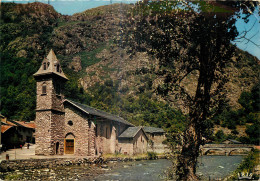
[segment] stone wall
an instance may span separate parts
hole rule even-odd
[[[133,146],[133,139],[129,138],[130,139],[123,138],[125,139],[120,139],[118,144],[119,150],[120,153],[125,154],[132,155],[134,154],[133,149],[134,151]]]
[[[147,146],[148,142],[146,141],[148,141],[142,130],[140,130],[134,138],[133,141],[133,153],[136,154],[142,154],[147,152]]]
[[[64,113],[55,111],[52,111],[51,132],[51,145],[52,149],[51,150],[51,154],[63,155],[64,153],[64,117],[65,117]]]
[[[3,160],[0,165],[0,172],[5,172],[9,171],[22,170],[36,169],[45,168],[51,168],[59,166],[62,166],[79,165],[103,163],[104,161],[105,160],[101,157],[94,157],[92,158],[58,158],[38,159],[18,160]]]
[[[103,120],[99,119],[97,122],[97,129],[96,127],[97,135],[96,142],[98,154],[101,153],[115,153],[115,152],[117,149],[117,141],[116,132],[117,130],[114,125],[112,121],[107,120]]]
[[[37,95],[36,110],[42,110],[51,109],[52,103],[52,93],[51,93],[54,89],[53,85],[52,80],[51,78],[45,78],[47,79],[43,79],[37,80],[36,86],[37,90],[36,91]],[[46,87],[46,93],[44,94],[43,95],[42,88],[44,84]]]
[[[165,146],[162,142],[166,140],[165,134],[163,133],[146,133],[146,134],[150,140],[151,140],[153,144],[151,145],[150,143],[148,146],[148,151],[150,152],[163,153],[169,151],[169,149],[168,149],[166,144]]]
[[[64,121],[65,129],[63,137],[63,140],[69,134],[70,134],[74,135],[75,139],[75,143],[74,152],[75,155],[82,155],[86,156],[89,155],[93,155],[93,151],[94,147],[93,142],[91,145],[89,138],[93,138],[93,130],[91,133],[91,122],[89,123],[87,116],[81,112],[77,110],[72,106],[69,104],[65,104],[65,117]],[[94,129],[93,126],[92,129]]]
[[[36,121],[35,119],[36,127],[35,138],[36,143],[35,154],[38,155],[49,155],[51,148],[51,131],[50,133],[51,125],[50,123],[51,119],[51,111],[37,111],[36,114]]]

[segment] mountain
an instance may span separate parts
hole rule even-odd
[[[1,52],[1,113],[12,119],[33,120],[35,105],[35,82],[32,76],[37,70],[43,58],[52,47],[62,64],[63,69],[70,79],[66,86],[66,96],[73,99],[121,116],[133,123],[139,125],[147,125],[180,129],[184,128],[185,117],[181,112],[185,113],[186,109],[180,100],[173,97],[164,98],[156,94],[156,90],[163,78],[154,73],[158,68],[158,60],[144,52],[132,52],[131,54],[119,46],[121,38],[119,34],[124,30],[125,22],[129,17],[128,12],[133,5],[117,4],[99,7],[69,16],[65,16],[58,13],[49,5],[38,2],[27,4],[1,3],[1,34],[0,38],[1,42],[0,48]],[[238,99],[243,91],[248,91],[258,81],[259,69],[259,59],[241,50],[237,49],[233,62],[227,69],[231,80],[226,84],[227,94],[230,106],[235,109],[239,108]],[[184,81],[187,90],[191,93],[195,91],[197,74],[193,74]]]

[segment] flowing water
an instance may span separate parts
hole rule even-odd
[[[243,156],[242,156],[236,155],[238,156],[203,156],[198,158],[198,162],[197,167],[198,165],[197,171],[197,175],[201,175],[203,178],[208,180],[213,179],[220,178],[224,178],[231,174],[238,166],[241,162],[243,158]]]
[[[109,180],[132,181],[152,181],[165,180],[165,172],[171,165],[171,160],[161,159],[159,160],[148,160],[132,162],[124,162],[117,164],[117,166],[111,170],[106,171],[106,173],[100,175],[94,178],[94,180],[100,181],[104,180],[108,181]],[[234,171],[241,162],[243,158],[242,156],[203,156],[199,157],[197,166],[197,174],[201,176],[205,180],[220,178],[224,178]]]

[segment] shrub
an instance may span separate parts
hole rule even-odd
[[[148,158],[150,160],[154,160],[158,158],[156,153],[154,152],[147,152]]]

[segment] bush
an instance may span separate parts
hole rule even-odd
[[[148,158],[150,160],[154,160],[158,158],[156,153],[154,152],[147,152]]]
[[[232,180],[236,180],[238,179],[237,175],[243,173],[252,173],[254,172],[254,168],[258,165],[259,161],[259,156],[258,158],[259,152],[258,150],[252,150],[244,159],[240,165],[238,167],[233,173],[231,177]],[[253,178],[254,180],[258,180],[259,178],[259,176],[255,174],[253,174]]]

